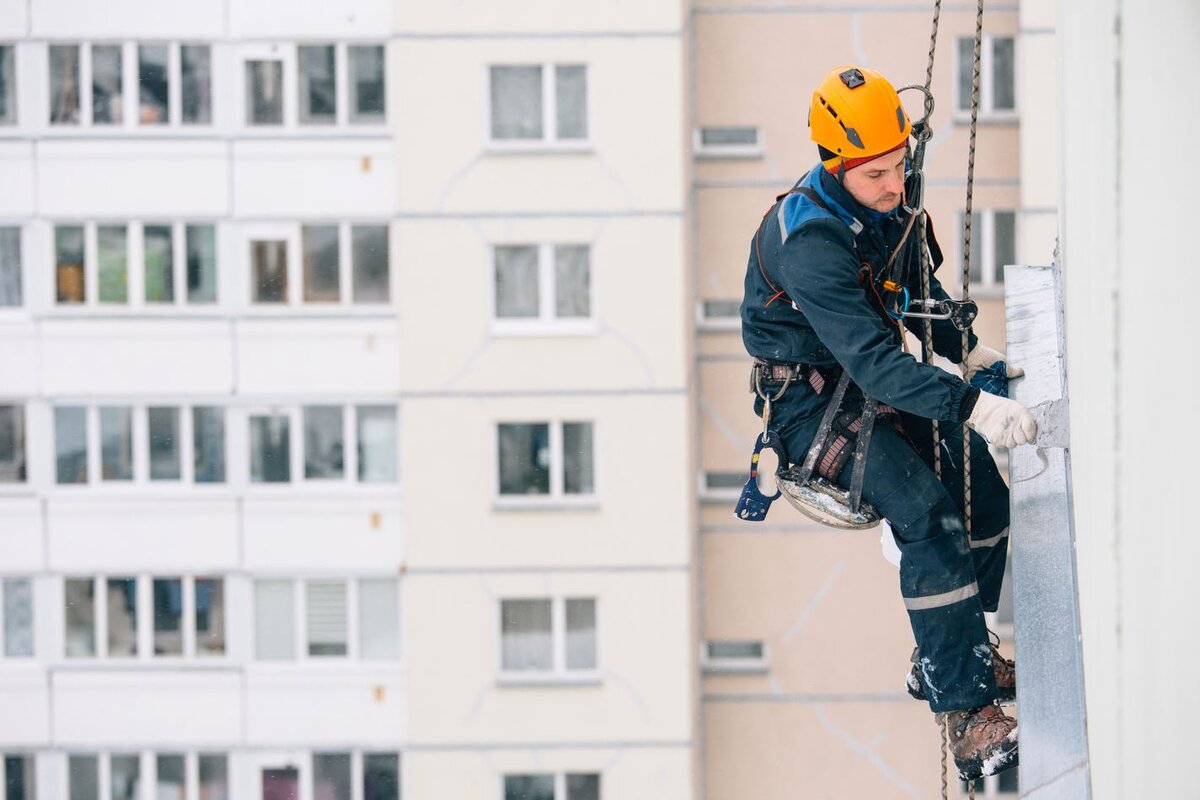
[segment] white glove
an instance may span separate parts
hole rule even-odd
[[[987,368],[1000,361],[1005,361],[1007,377],[1011,379],[1024,375],[1024,370],[1007,362],[1006,355],[978,342],[975,347],[970,351],[966,359],[960,366],[965,381],[969,382],[978,370]]]
[[[967,421],[969,426],[991,443],[1006,448],[1033,442],[1037,433],[1037,424],[1031,412],[1018,402],[985,392],[980,392],[974,407]]]

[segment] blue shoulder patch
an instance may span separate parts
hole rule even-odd
[[[801,184],[817,193],[830,208],[823,208],[802,193],[788,195],[781,204],[778,213],[778,221],[780,226],[781,238],[784,241],[802,225],[811,220],[821,218],[838,220],[847,225],[855,235],[862,230],[862,223],[843,209],[825,193],[820,185],[820,172],[823,168],[819,164],[806,175]]]

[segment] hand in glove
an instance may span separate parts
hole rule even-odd
[[[1031,412],[1018,402],[984,392],[980,392],[968,420],[968,425],[991,443],[1006,448],[1034,442],[1037,432],[1037,424]]]
[[[1005,355],[981,343],[977,343],[960,366],[965,381],[970,382],[978,370],[987,368],[998,362],[1006,361]],[[1006,363],[1007,378],[1016,378],[1024,375],[1024,369]]]

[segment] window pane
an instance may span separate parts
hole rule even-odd
[[[157,774],[155,799],[160,800],[184,800],[186,783],[185,774],[185,757],[181,754],[159,754],[156,758]]]
[[[55,124],[78,124],[80,115],[79,70],[79,45],[50,45],[48,50],[49,62],[50,96],[50,123]]]
[[[568,494],[591,494],[594,490],[593,436],[592,423],[566,422],[563,427],[564,487],[564,492]]]
[[[285,415],[255,415],[250,417],[251,475],[252,482],[289,482],[291,478],[290,455],[290,419]]]
[[[313,766],[314,800],[351,800],[351,755],[347,753],[313,753]]]
[[[555,261],[556,316],[560,318],[590,317],[590,248],[585,245],[559,245],[554,247]]]
[[[740,301],[734,300],[705,300],[703,303],[703,313],[706,318],[727,318],[731,317],[735,318],[740,316]]]
[[[177,407],[151,407],[147,409],[150,459],[150,480],[179,480],[181,475],[180,415]]]
[[[217,298],[216,233],[214,225],[188,225],[185,230],[187,297],[189,303],[215,303]]]
[[[68,657],[89,657],[96,655],[95,640],[95,610],[94,583],[91,578],[85,579],[65,579],[64,584],[65,652]]]
[[[251,241],[251,255],[253,275],[253,301],[259,303],[286,303],[288,298],[287,244],[284,240]]]
[[[587,138],[587,132],[586,67],[575,65],[567,66],[561,65],[555,68],[556,82],[557,138],[565,140]]]
[[[705,127],[700,130],[700,142],[702,146],[729,146],[752,147],[758,145],[758,129],[754,127]]]
[[[299,118],[300,124],[333,124],[336,120],[336,92],[334,47],[332,45],[306,46],[298,46]]]
[[[140,793],[140,757],[135,754],[121,755],[113,754],[110,758],[110,783],[112,800],[138,800]]]
[[[1004,282],[1004,265],[1016,264],[1016,244],[1015,231],[1016,213],[1009,211],[995,211],[993,218],[995,282],[999,284]]]
[[[554,800],[554,776],[550,774],[539,774],[537,775],[505,775],[504,780],[505,800]]]
[[[225,438],[224,409],[219,407],[194,407],[193,415],[194,480],[198,483],[223,483],[225,479]]]
[[[1015,109],[1014,50],[1014,39],[1010,37],[1000,37],[993,40],[992,81],[992,104],[993,110],[1002,111],[1010,111]]]
[[[0,483],[19,483],[26,481],[25,413],[22,405],[0,405]]]
[[[400,776],[399,753],[365,753],[363,757],[364,800],[400,800]]]
[[[501,606],[502,620],[502,669],[507,670],[551,670],[553,666],[553,651],[551,625],[551,600],[502,600]]]
[[[296,767],[287,767],[275,769],[261,769],[262,785],[261,800],[296,800],[299,796],[299,773]]]
[[[596,669],[596,632],[595,599],[570,598],[566,600],[566,627],[567,669]]]
[[[0,227],[0,307],[15,307],[23,304],[22,277],[21,228],[14,226]]]
[[[4,758],[5,778],[5,800],[36,800],[36,788],[35,755],[9,755]]]
[[[154,655],[183,655],[183,636],[182,623],[183,609],[182,580],[178,578],[155,578],[153,585]]]
[[[87,448],[87,416],[86,409],[79,407],[58,407],[54,409],[55,419],[56,482],[60,484],[79,483],[86,483],[88,479]]]
[[[97,232],[98,301],[102,303],[126,303],[128,299],[128,264],[127,227],[123,225],[99,225]]]
[[[130,657],[137,655],[137,583],[135,578],[108,578],[107,583],[107,599],[108,603],[107,628],[108,657]]]
[[[144,230],[145,298],[146,302],[173,302],[175,297],[174,286],[174,264],[171,227],[167,225],[145,225]]]
[[[277,60],[250,60],[245,62],[246,70],[246,103],[247,125],[277,125],[283,123],[282,82],[282,62]]]
[[[355,123],[380,123],[384,121],[386,106],[385,59],[383,46],[349,46],[348,51],[350,78],[349,86],[350,94],[350,122]]]
[[[69,755],[68,760],[68,768],[69,800],[99,800],[99,785],[98,757],[94,755]]]
[[[399,657],[398,583],[392,579],[361,579],[359,583],[359,622],[361,659],[395,659]]]
[[[123,121],[122,50],[121,45],[93,45],[91,50],[92,58],[92,119],[94,125],[119,124]]]
[[[101,407],[99,411],[100,419],[101,449],[102,464],[101,479],[107,481],[124,480],[132,480],[133,475],[132,440],[132,410],[127,407]]]
[[[228,775],[228,757],[223,754],[200,753],[198,757],[199,775],[199,800],[228,800],[229,796]]]
[[[223,578],[195,578],[195,619],[196,651],[198,655],[223,655],[225,651],[225,607]]]
[[[396,407],[392,405],[378,406],[358,406],[357,412],[358,478],[359,482],[396,482],[398,475],[397,430]]]
[[[390,303],[390,278],[388,229],[386,225],[361,225],[351,227],[353,270],[353,299],[355,303]]]
[[[256,600],[255,605],[256,658],[260,660],[289,660],[295,658],[295,628],[293,583],[289,580],[262,580],[255,583]]]
[[[84,244],[84,230],[82,226],[55,226],[56,279],[56,299],[58,303],[83,303],[85,299]]]
[[[33,603],[32,580],[11,578],[3,582],[4,624],[4,654],[8,657],[30,657],[34,655],[33,623],[34,608]]]
[[[169,123],[168,60],[169,48],[165,45],[139,45],[138,51],[139,105],[139,124],[160,125]]]
[[[302,229],[303,274],[304,302],[336,302],[340,299],[338,227],[334,225],[304,225]]]
[[[971,105],[972,83],[974,57],[974,39],[969,37],[959,37],[957,41],[958,45],[958,86],[957,109],[969,112]]]
[[[303,409],[305,477],[311,479],[339,479],[343,477],[344,442],[343,409],[339,406],[308,406]]]
[[[971,246],[969,278],[972,283],[979,283],[983,281],[982,264],[983,260],[982,253],[982,214],[974,211],[971,216]],[[965,248],[966,231],[965,226],[965,212],[959,212],[960,234],[959,240]],[[961,271],[956,276],[956,283],[961,280]]]
[[[537,318],[539,313],[538,248],[533,246],[499,246],[494,249],[496,313],[496,318]]]
[[[707,654],[710,659],[762,659],[764,654],[762,641],[709,641],[707,645]]]
[[[498,424],[500,494],[548,494],[550,490],[550,479],[549,426],[545,424]]]
[[[535,140],[543,138],[542,68],[538,66],[492,66],[490,70],[491,124],[491,138],[498,140]]]
[[[211,48],[206,45],[182,45],[180,49],[181,63],[181,100],[182,122],[186,124],[211,124]]]
[[[308,654],[312,656],[344,656],[347,652],[347,618],[346,585],[344,581],[311,581],[306,584],[306,598]]]
[[[10,45],[2,45],[0,49],[0,124],[9,125],[16,124],[16,92],[14,47]]]
[[[600,774],[567,774],[566,778],[567,788],[567,800],[599,800],[600,796]]]

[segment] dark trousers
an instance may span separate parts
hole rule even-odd
[[[962,430],[959,425],[942,423],[941,482],[933,471],[932,425],[929,420],[902,414],[903,434],[883,419],[878,420],[870,443],[862,496],[890,522],[901,555],[900,588],[917,644],[918,662],[932,710],[939,712],[977,707],[991,702],[996,696],[995,678],[983,612],[996,610],[1004,575],[1009,523],[1008,490],[982,437],[971,432],[972,525],[969,539],[965,531],[963,509]],[[771,427],[781,435],[792,463],[803,461],[819,426],[820,414],[801,416],[799,407],[784,399],[773,407]],[[850,458],[837,482],[849,487],[853,462]],[[757,400],[755,413],[762,414],[762,400]]]

